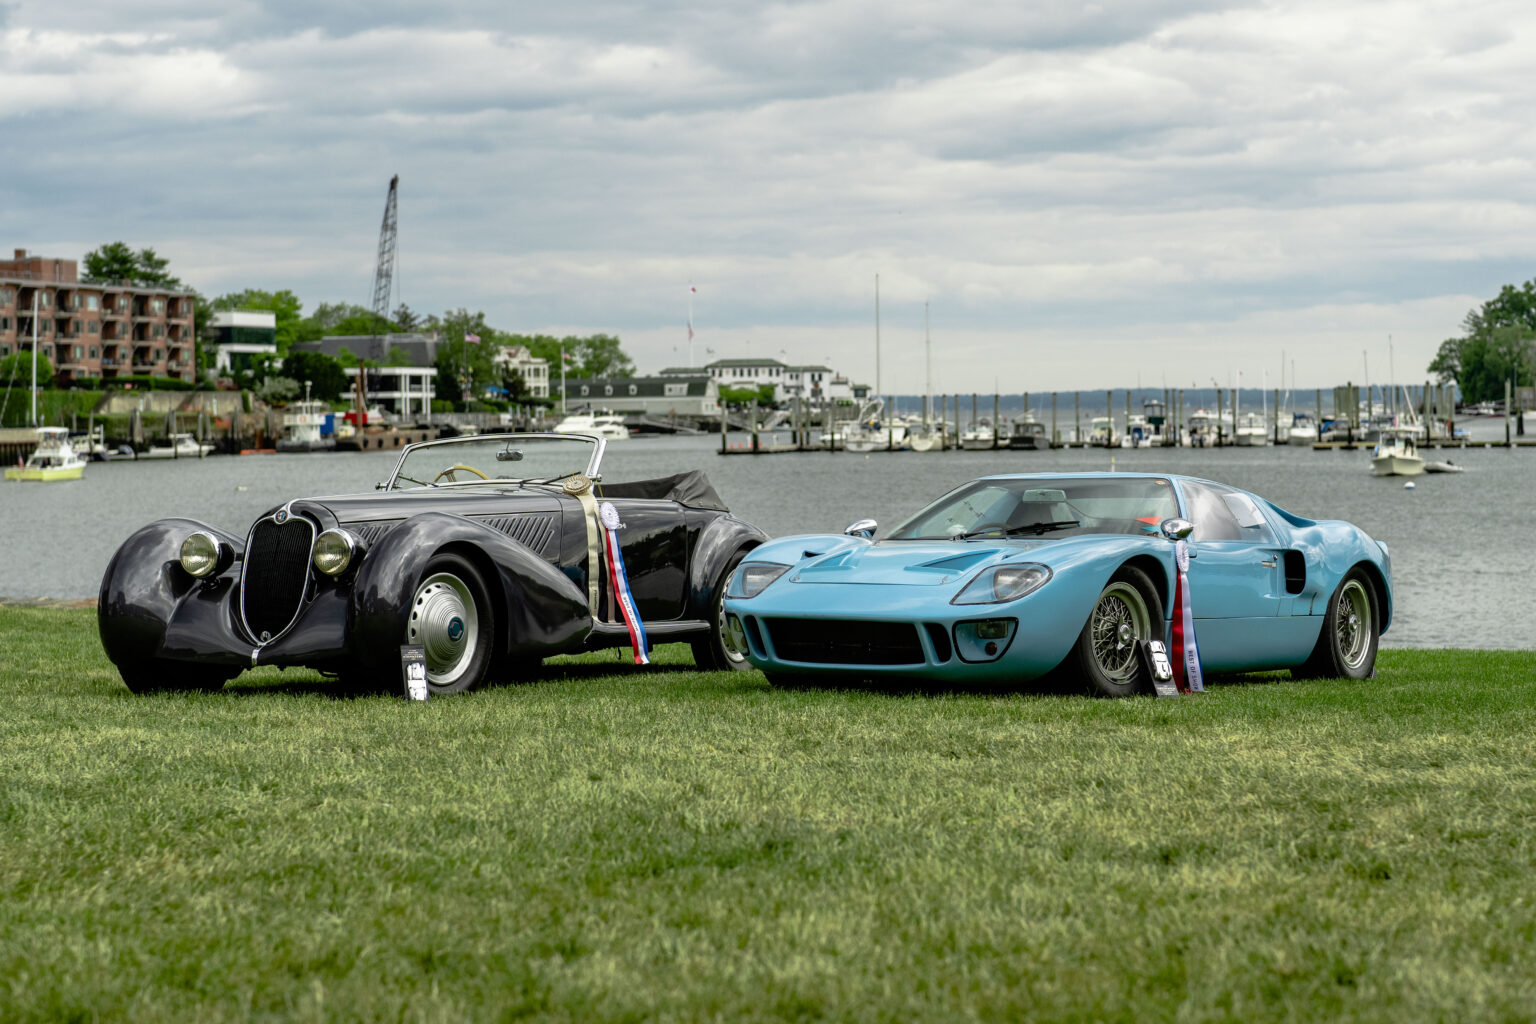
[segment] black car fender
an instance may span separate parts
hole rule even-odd
[[[167,632],[183,603],[200,590],[224,581],[223,577],[239,569],[228,569],[206,582],[194,578],[180,567],[180,546],[192,532],[209,532],[234,552],[236,568],[245,541],[216,527],[185,518],[167,518],[148,524],[128,537],[113,555],[104,574],[98,597],[98,628],[105,652],[114,664],[138,664],[160,656]]]
[[[496,609],[498,654],[539,656],[579,647],[592,625],[586,597],[565,575],[527,547],[491,527],[465,517],[445,512],[427,512],[401,522],[370,547],[355,577],[348,621],[350,644],[357,657],[378,668],[394,662],[405,635],[414,590],[428,562],[440,552],[451,551],[465,555],[481,569]]]
[[[718,577],[737,553],[756,547],[769,539],[767,535],[756,527],[729,516],[721,516],[710,521],[703,529],[695,546],[689,568],[689,595],[687,616],[707,620],[711,609],[710,598]]]

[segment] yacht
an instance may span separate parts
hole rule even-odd
[[[1235,431],[1234,444],[1241,446],[1268,446],[1267,430],[1264,415],[1260,413],[1249,412],[1242,415]]]
[[[1416,436],[1417,432],[1412,428],[1383,427],[1371,459],[1372,475],[1383,476],[1415,476],[1425,472],[1425,461],[1418,451]]]
[[[1189,439],[1190,447],[1214,447],[1218,441],[1216,416],[1208,410],[1201,408],[1190,414],[1188,423]]]
[[[63,427],[41,427],[36,429],[38,445],[21,466],[5,469],[5,480],[47,482],[82,478],[86,463],[70,442],[68,429]]]
[[[1050,448],[1050,442],[1047,436],[1045,425],[1039,422],[1030,414],[1026,413],[1014,421],[1007,443],[1008,448],[1018,450],[1042,450]]]
[[[1119,447],[1128,448],[1152,447],[1152,436],[1151,429],[1146,417],[1141,414],[1130,414],[1127,418],[1125,433],[1119,438]]]
[[[1113,447],[1117,444],[1114,432],[1112,419],[1108,416],[1096,416],[1091,419],[1091,427],[1088,444],[1099,447]]]
[[[554,432],[580,434],[601,438],[609,442],[630,439],[630,432],[624,422],[623,416],[609,412],[594,413],[571,413],[554,426]]]
[[[1286,434],[1287,443],[1293,445],[1309,445],[1319,441],[1319,432],[1315,418],[1310,413],[1300,412],[1295,412]]]
[[[214,450],[213,444],[199,443],[191,433],[172,433],[169,445],[152,445],[148,450],[137,455],[137,459],[156,459],[201,458],[206,456]]]

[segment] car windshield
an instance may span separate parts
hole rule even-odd
[[[504,434],[469,436],[407,447],[389,481],[390,490],[480,484],[486,482],[536,483],[560,481],[580,473],[597,479],[603,445],[598,439],[586,436],[549,434]]]
[[[893,540],[973,539],[1025,538],[1087,534],[1156,535],[1163,520],[1179,515],[1177,500],[1169,479],[1140,477],[1032,478],[993,478],[977,480],[951,491],[897,526],[888,536]]]

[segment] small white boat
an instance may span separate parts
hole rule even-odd
[[[21,465],[5,470],[5,480],[48,482],[83,478],[86,462],[72,446],[67,428],[61,427],[41,427],[36,430],[38,437],[36,448]]]
[[[1119,440],[1119,447],[1128,448],[1152,447],[1152,436],[1151,429],[1145,416],[1141,414],[1132,414],[1127,417],[1126,430]]]
[[[1117,438],[1114,432],[1113,421],[1109,416],[1095,416],[1090,420],[1091,426],[1088,442],[1091,446],[1106,447],[1117,447]]]
[[[919,423],[908,425],[906,435],[906,444],[913,452],[926,452],[939,449],[942,441],[942,434],[938,425]]]
[[[1286,433],[1286,440],[1289,445],[1311,445],[1319,440],[1319,434],[1317,424],[1314,418],[1311,414],[1303,412],[1294,412],[1292,422]]]
[[[1455,464],[1453,461],[1447,460],[1445,461],[1426,461],[1424,467],[1425,473],[1460,473],[1465,471],[1465,467]]]
[[[900,450],[908,447],[908,428],[906,423],[898,419],[887,419],[884,414],[884,402],[880,398],[865,401],[859,412],[857,420],[848,426],[842,438],[844,450],[857,453],[864,453],[880,450]]]
[[[1014,421],[1006,446],[1016,450],[1044,450],[1050,448],[1050,441],[1046,433],[1045,425],[1036,420],[1031,414],[1026,413]]]
[[[1191,447],[1211,447],[1217,444],[1217,420],[1214,414],[1208,410],[1201,408],[1190,414],[1188,423],[1189,443]]]
[[[1268,446],[1267,428],[1263,414],[1250,412],[1242,415],[1235,432],[1234,443],[1240,446]]]
[[[1371,457],[1372,475],[1383,476],[1397,475],[1404,476],[1415,476],[1424,473],[1426,468],[1425,461],[1417,450],[1416,431],[1410,428],[1384,427]]]
[[[960,434],[959,441],[961,448],[968,450],[990,450],[996,446],[996,437],[991,420],[983,418],[974,422],[964,431]]]
[[[137,459],[160,459],[203,458],[215,450],[212,444],[199,443],[191,433],[176,433],[171,435],[169,445],[152,445],[148,450],[137,455]]]
[[[587,413],[570,414],[555,425],[553,432],[579,434],[601,438],[609,442],[630,439],[630,433],[621,416],[610,412],[604,412],[595,414]]]

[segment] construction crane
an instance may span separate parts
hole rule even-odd
[[[394,267],[397,224],[397,200],[398,174],[390,180],[379,240],[372,308],[376,329],[382,335],[388,322],[389,305]]]

